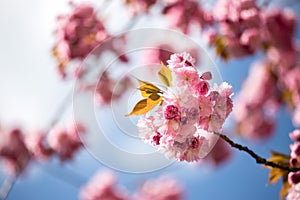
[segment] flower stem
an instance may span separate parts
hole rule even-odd
[[[232,147],[241,151],[243,151],[250,155],[251,157],[255,159],[256,163],[265,165],[266,166],[273,168],[276,168],[290,172],[300,171],[300,167],[291,167],[291,166],[287,164],[277,163],[270,161],[260,156],[246,146],[236,143],[226,136],[226,135],[216,132],[213,133],[218,136],[225,141]]]

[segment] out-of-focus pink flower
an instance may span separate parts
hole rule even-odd
[[[19,129],[13,129],[13,130],[6,132],[4,132],[2,137],[2,141],[0,141],[0,157],[4,165],[5,169],[9,174],[14,175],[20,174],[25,169],[31,158],[31,156],[24,142],[24,136],[23,132]]]
[[[112,100],[116,100],[120,98],[125,91],[129,88],[132,83],[131,80],[127,77],[123,78],[119,84],[118,82],[118,86],[120,87],[116,87],[117,83],[116,81],[109,77],[108,73],[107,72],[103,72],[96,86],[95,93],[95,99],[97,104],[100,105],[106,105],[110,104]]]
[[[54,127],[49,133],[48,138],[48,144],[59,157],[61,161],[70,160],[74,157],[74,155],[82,146],[83,145],[79,137],[79,134],[84,134],[85,130],[85,129],[82,128],[78,129],[65,130],[58,127]]]
[[[108,171],[100,171],[85,185],[81,188],[80,192],[79,199],[84,200],[129,200],[129,198],[126,191],[118,187],[116,178],[114,174],[112,172]]]
[[[244,0],[240,1],[222,0],[218,0],[214,8],[213,12],[214,20],[219,23],[219,34],[214,34],[220,36],[221,40],[216,40],[212,43],[209,37],[208,42],[212,45],[216,45],[218,52],[224,59],[228,59],[233,57],[237,58],[242,57],[253,54],[256,50],[260,49],[262,45],[262,41],[260,33],[261,31],[262,18],[258,7],[255,0]],[[215,35],[214,38],[218,38]]]
[[[169,22],[171,27],[176,27],[181,29],[184,33],[188,33],[188,30],[191,23],[196,23],[202,28],[213,23],[213,19],[210,13],[202,9],[197,1],[193,0],[178,0],[171,2],[166,5],[166,6],[163,10],[163,14],[167,16]]]
[[[91,5],[86,4],[82,4],[76,5],[72,4],[73,8],[72,12],[69,14],[61,15],[57,18],[58,26],[56,30],[57,42],[53,49],[54,56],[56,57],[59,63],[59,69],[61,73],[65,72],[65,68],[67,64],[70,60],[77,59],[84,59],[91,50],[103,41],[109,37],[102,23],[98,18],[94,9]]]
[[[297,129],[295,130],[289,134],[290,138],[295,141],[300,141],[300,130]]]
[[[129,7],[130,7],[132,14],[135,15],[141,13],[148,13],[150,9],[156,2],[156,0],[124,0],[126,1],[126,5]]]
[[[293,36],[295,32],[296,28],[296,24],[297,18],[295,14],[292,10],[284,9],[281,10],[277,9],[272,9],[274,10],[267,11],[263,13],[264,27],[265,40],[271,45],[283,51],[288,50],[293,48]]]
[[[300,183],[299,183],[295,185],[292,185],[288,192],[288,194],[286,198],[286,200],[296,200],[300,199]]]
[[[136,193],[133,198],[135,200],[183,200],[184,198],[184,193],[183,189],[175,179],[168,177],[161,177],[155,180],[150,180],[146,181]]]
[[[44,133],[40,132],[35,132],[27,134],[26,135],[25,140],[26,146],[35,159],[42,160],[47,160],[54,154],[53,149],[50,148],[46,143],[46,136]]]
[[[218,140],[214,147],[213,148],[206,157],[205,156],[204,162],[208,162],[215,166],[219,166],[229,160],[232,155],[232,150],[228,144],[223,140],[222,139],[218,139]]]
[[[255,140],[260,141],[265,140],[269,138],[273,135],[273,133],[275,126],[275,122],[271,119],[266,116],[265,115],[261,110],[257,109],[256,109],[251,112],[249,112],[245,118],[241,121],[239,121],[237,125],[237,129],[240,135],[250,140]]]
[[[294,111],[293,116],[293,121],[294,125],[299,126],[300,124],[300,105],[297,105]]]

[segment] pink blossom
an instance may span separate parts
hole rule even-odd
[[[164,114],[165,118],[165,119],[170,120],[175,119],[179,120],[180,118],[180,112],[178,107],[174,105],[167,105],[165,108]]]
[[[287,50],[292,48],[293,44],[293,36],[296,29],[296,20],[297,18],[293,11],[286,9],[281,10],[275,9],[274,9],[264,13],[263,18],[264,18],[264,22],[265,40],[267,41],[273,46],[279,49],[283,50]]]
[[[115,200],[124,200],[129,199],[126,191],[125,191],[117,185],[117,181],[115,176],[112,172],[108,171],[99,171],[95,176],[91,178],[88,183],[81,188],[79,196],[79,199],[84,200]]]
[[[158,179],[154,180],[150,180],[146,181],[136,193],[133,199],[136,200],[183,200],[184,198],[183,189],[180,185],[175,179],[169,177],[163,176],[165,177],[159,177]]]
[[[195,92],[197,96],[202,96],[207,94],[210,88],[210,87],[207,81],[199,81],[199,83],[195,85],[195,90],[196,90]]]
[[[194,67],[195,62],[194,58],[191,57],[191,55],[185,52],[181,53],[176,53],[171,55],[169,60],[167,61],[168,65],[171,70],[184,67],[190,67],[188,66]]]
[[[130,7],[132,14],[135,15],[139,13],[148,13],[150,9],[156,2],[156,0],[124,0],[126,1],[126,5],[129,7]]]
[[[232,109],[232,102],[231,97],[233,94],[231,86],[226,83],[215,85],[212,90],[207,80],[212,78],[211,72],[207,72],[202,75],[203,79],[200,80],[199,74],[192,62],[192,57],[185,52],[180,54],[172,54],[167,66],[172,71],[173,79],[172,86],[168,87],[163,93],[163,101],[159,108],[152,113],[140,119],[137,124],[141,138],[145,142],[157,147],[160,152],[164,153],[166,157],[189,162],[197,161],[205,156],[209,150],[209,141],[207,138],[208,132],[219,132]]]
[[[294,143],[290,145],[291,154],[290,154],[292,158],[296,158],[300,156],[300,143],[298,142],[294,142]]]
[[[188,33],[188,31],[189,27],[192,22],[196,23],[202,28],[213,23],[212,15],[208,12],[203,10],[197,2],[193,0],[177,0],[168,4],[167,4],[163,10],[163,14],[166,15],[171,27],[176,27],[181,29],[184,33]]]
[[[61,161],[70,160],[74,157],[74,155],[83,145],[79,137],[79,134],[83,134],[85,130],[83,128],[77,129],[65,130],[58,127],[54,127],[49,133],[48,138],[48,144],[59,157]]]
[[[53,151],[46,143],[46,136],[44,133],[40,132],[34,132],[32,133],[26,134],[26,136],[25,140],[26,146],[35,159],[42,160],[47,160],[52,156],[54,152]]]
[[[300,124],[300,105],[297,105],[294,111],[293,116],[293,124],[297,126],[299,126]]]
[[[286,200],[296,200],[300,199],[300,182],[299,184],[293,185],[291,187],[288,192],[288,194],[286,198]]]
[[[55,32],[57,39],[57,41],[53,49],[53,55],[57,60],[59,64],[58,69],[60,73],[65,77],[67,73],[67,64],[71,61],[81,60],[85,58],[91,51],[93,49],[109,37],[109,35],[106,31],[102,22],[98,17],[93,7],[90,5],[82,3],[77,5],[71,4],[73,10],[70,13],[58,16],[57,21],[58,26]]]
[[[0,157],[4,165],[5,169],[9,174],[13,175],[17,175],[24,171],[31,158],[30,152],[28,150],[24,142],[24,136],[23,132],[19,129],[13,129],[13,130],[6,132],[3,133],[2,139],[0,145]]]
[[[131,84],[130,78],[126,77],[119,82],[118,85],[120,87],[116,87],[117,82],[110,77],[109,76],[108,72],[104,71],[106,72],[103,72],[96,86],[95,93],[95,99],[97,104],[100,105],[107,105],[111,103],[111,101],[119,99],[122,95],[128,88]]]
[[[246,117],[243,120],[238,122],[237,127],[238,132],[244,137],[251,140],[255,140],[259,141],[264,140],[271,137],[273,133],[275,126],[275,122],[271,119],[264,115],[261,110],[255,109],[248,113]]]
[[[298,129],[296,129],[292,131],[289,135],[289,136],[293,141],[297,141],[300,140],[300,130]]]
[[[260,33],[261,31],[262,18],[258,7],[255,0],[232,1],[230,0],[218,0],[214,8],[213,13],[214,18],[219,24],[219,33],[222,43],[215,43],[220,50],[219,54],[225,59],[228,59],[234,57],[238,58],[253,54],[257,50],[261,47],[262,41]]]
[[[188,138],[186,141],[186,150],[181,153],[180,156],[179,160],[182,161],[192,162],[197,161],[201,158],[203,157],[203,152],[208,152],[208,141],[205,137],[201,136],[193,136],[195,137]]]
[[[197,71],[194,67],[188,66],[187,67],[177,68],[173,70],[176,71],[176,76],[179,84],[182,85],[186,85],[187,82],[189,86],[192,86],[197,85],[195,84],[199,82],[199,75]]]
[[[204,72],[201,76],[200,78],[207,81],[212,79],[212,75],[211,72]]]
[[[208,154],[205,158],[205,161],[207,161],[215,166],[218,166],[224,163],[229,160],[232,155],[232,150],[228,144],[223,140],[219,138],[217,142],[211,151]]]
[[[288,175],[288,180],[291,185],[295,185],[299,183],[300,181],[300,172],[299,171],[297,172],[290,172]]]

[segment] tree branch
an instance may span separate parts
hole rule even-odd
[[[214,134],[219,136],[219,137],[225,141],[232,147],[245,152],[255,159],[256,163],[260,164],[264,164],[264,165],[269,167],[281,169],[286,171],[291,172],[300,171],[300,167],[291,167],[290,165],[286,164],[272,162],[267,160],[268,159],[263,158],[247,147],[234,142],[235,141],[233,141],[225,135],[217,132],[214,132]]]

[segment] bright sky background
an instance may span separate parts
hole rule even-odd
[[[51,57],[51,49],[54,43],[53,31],[55,27],[55,16],[68,10],[66,0],[39,1],[35,0],[20,1],[16,0],[0,0],[0,62],[0,91],[1,95],[0,102],[0,121],[5,127],[9,126],[20,125],[29,129],[36,128],[46,128],[59,103],[65,96],[67,91],[72,87],[72,83],[64,83],[58,78],[55,67],[57,62]],[[138,174],[118,173],[121,183],[131,190],[138,186],[140,182],[150,177],[154,178],[166,172],[175,176],[186,187],[188,200],[206,199],[214,200],[223,199],[243,199],[247,200],[260,199],[278,199],[280,184],[273,186],[267,185],[269,171],[256,164],[248,155],[235,151],[234,157],[225,165],[217,169],[211,169],[204,167],[197,167],[184,164],[176,164],[157,172],[137,175]],[[71,164],[61,164],[58,160],[54,160],[47,164],[32,164],[24,175],[18,179],[8,198],[9,200],[24,199],[52,199],[77,199],[79,188],[97,171],[104,167],[85,151],[81,152]],[[246,144],[265,157],[269,156],[269,150],[275,150],[288,153],[290,141],[288,134],[293,128],[287,111],[283,110],[279,114],[277,130],[274,138],[264,144]],[[220,70],[224,80],[232,84],[235,89],[240,87],[242,80],[246,75],[251,59],[245,59],[220,65]],[[0,181],[2,182],[5,176],[1,170]]]

